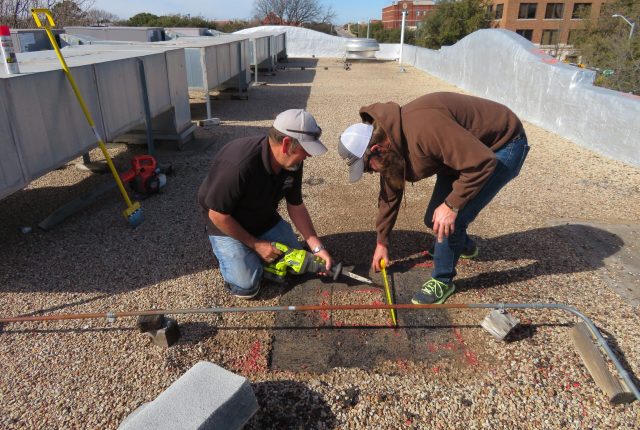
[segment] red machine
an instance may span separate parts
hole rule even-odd
[[[131,188],[136,192],[142,194],[154,194],[159,192],[162,187],[166,184],[166,177],[159,169],[155,158],[150,155],[139,155],[132,158],[131,162],[132,168],[128,171],[121,174],[120,176],[123,182],[128,183]]]

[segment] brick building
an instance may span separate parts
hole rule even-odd
[[[514,31],[532,42],[541,46],[556,49],[571,44],[571,40],[583,25],[582,17],[587,16],[593,18],[599,16],[602,4],[608,0],[544,0],[540,1],[530,0],[493,0],[489,8],[494,20],[492,26],[496,28],[504,28]]]
[[[406,5],[407,14],[405,18],[405,25],[409,28],[416,28],[429,11],[433,10],[436,6],[434,0],[414,0],[410,1],[393,1],[391,5],[383,8],[382,11],[382,21],[384,29],[388,29],[401,28],[403,5]]]

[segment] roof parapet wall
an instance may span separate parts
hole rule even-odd
[[[440,78],[469,92],[507,105],[523,119],[566,138],[577,144],[614,159],[640,167],[640,153],[638,147],[640,132],[640,97],[594,86],[595,72],[564,64],[543,52],[529,41],[511,31],[500,29],[487,29],[474,32],[452,46],[432,50],[405,44],[403,51],[403,65],[409,65]],[[253,31],[274,30],[287,31],[287,52],[292,57],[317,57],[344,58],[346,39],[299,27],[277,26],[264,26],[237,32],[248,33]],[[381,44],[375,58],[386,60],[398,60],[400,44]]]

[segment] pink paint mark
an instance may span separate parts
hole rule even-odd
[[[412,267],[414,268],[418,267],[419,268],[432,268],[433,266],[433,262],[429,261],[425,261],[427,262],[419,263],[416,264]]]
[[[331,317],[330,316],[329,312],[324,310],[321,310],[319,313],[321,319],[326,322],[327,321],[329,321]],[[320,304],[320,306],[328,306],[328,304],[326,301],[322,301]]]
[[[456,338],[460,344],[464,345],[464,341],[462,337],[461,332],[459,328],[454,328],[453,330]]]
[[[439,373],[440,369],[438,366],[433,366],[432,371],[435,373]]]
[[[328,297],[330,297],[330,293],[327,291],[322,291],[321,294],[324,297],[330,298]]]
[[[457,345],[454,344],[450,342],[449,342],[441,345],[441,349],[452,351],[457,350]]]
[[[262,358],[262,345],[260,341],[255,341],[246,356],[238,359],[234,363],[234,367],[241,369],[242,372],[247,373],[263,372],[267,369]]]
[[[412,420],[408,419],[405,421],[405,425],[408,426],[412,425]]]
[[[430,342],[428,343],[427,344],[427,350],[432,353],[434,353],[438,350],[438,346],[435,344]]]
[[[479,363],[479,361],[476,354],[467,348],[459,328],[453,328],[454,334],[459,343],[462,348],[465,357],[468,363],[473,366],[477,366]]]
[[[530,51],[534,54],[542,55],[546,55],[546,52],[542,51],[544,50],[538,49],[533,49]]]
[[[374,305],[386,305],[386,303],[385,303],[380,300],[375,300],[369,304]]]
[[[469,350],[466,350],[464,353],[468,363],[473,366],[477,366],[479,362],[477,358],[476,354]]]
[[[555,64],[559,62],[560,61],[556,58],[543,58],[542,61],[547,64]]]

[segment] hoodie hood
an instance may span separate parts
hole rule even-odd
[[[402,129],[401,108],[396,102],[389,102],[385,103],[375,103],[371,105],[362,107],[359,112],[363,122],[373,123],[374,121],[380,125],[389,139],[394,150],[399,154],[404,156],[405,152],[403,149],[404,145],[403,140]]]

